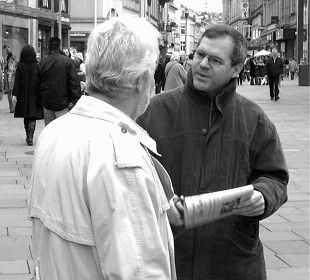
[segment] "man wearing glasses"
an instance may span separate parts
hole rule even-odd
[[[185,86],[154,97],[145,113],[138,119],[138,123],[147,130],[151,137],[157,141],[158,152],[163,156],[157,157],[170,174],[176,194],[187,196],[224,190],[252,184],[254,188],[252,197],[240,204],[234,211],[234,215],[189,230],[175,225],[174,230],[177,276],[178,280],[200,280],[204,279],[221,280],[266,280],[266,272],[262,244],[259,238],[259,221],[273,214],[287,199],[288,172],[280,141],[275,126],[258,105],[236,93],[236,81],[247,54],[246,41],[240,33],[228,25],[212,25],[207,28],[199,42]]]

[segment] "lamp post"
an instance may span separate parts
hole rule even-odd
[[[185,27],[185,54],[187,54],[187,33],[188,33],[187,31],[188,27],[187,29],[187,24],[189,13],[187,7],[185,10],[185,14],[184,12],[186,22]]]
[[[62,0],[59,0],[58,7],[59,5],[59,14],[58,29],[58,37],[61,41],[61,46],[62,44]]]

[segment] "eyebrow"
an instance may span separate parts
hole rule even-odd
[[[210,56],[211,56],[218,59],[223,62],[224,61],[223,58],[217,56],[212,54],[209,55],[208,53],[207,55]],[[205,51],[198,49],[196,49],[196,52],[198,52],[202,53],[206,55]]]

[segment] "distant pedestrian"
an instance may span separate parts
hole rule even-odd
[[[291,80],[294,80],[295,73],[296,73],[298,69],[297,62],[293,59],[295,58],[290,58],[289,61],[289,68],[290,76]]]
[[[279,87],[278,89],[280,77],[283,73],[283,64],[282,59],[278,57],[278,53],[276,49],[271,52],[271,56],[270,59],[266,62],[265,69],[265,77],[269,77],[268,78],[270,93],[270,99],[275,101],[279,100]]]
[[[3,72],[2,68],[1,57],[0,58],[0,101],[2,100],[4,92],[3,94]]]
[[[238,75],[237,79],[237,83],[238,85],[242,85],[242,84],[244,77],[244,64],[241,70]]]
[[[253,57],[252,56],[249,60],[250,76],[250,85],[255,85],[256,83],[255,84],[256,74],[256,69],[257,65],[255,61],[255,58]]]
[[[187,74],[182,65],[178,62],[179,60],[179,54],[175,52],[174,51],[171,55],[170,60],[167,64],[165,68],[165,77],[166,79],[165,84],[164,91],[166,91],[177,88],[183,86],[186,81],[187,75]]]
[[[32,146],[33,144],[33,137],[36,125],[36,120],[44,118],[42,106],[38,104],[37,100],[32,87],[32,81],[35,70],[37,65],[36,54],[34,48],[30,45],[25,45],[22,49],[19,62],[17,66],[14,85],[12,95],[13,100],[16,104],[14,116],[16,118],[24,118],[24,126],[26,134],[26,139],[27,145]]]
[[[189,55],[188,59],[184,64],[184,68],[187,73],[191,68],[192,67],[194,54],[192,53],[190,54]]]
[[[12,93],[14,82],[16,70],[16,67],[17,63],[11,52],[9,51],[7,54],[6,60],[4,68],[4,91],[7,95],[8,97],[9,107],[10,113],[14,113],[15,107],[15,105],[12,99]]]
[[[77,52],[76,54],[76,58],[79,59],[79,65],[77,69],[78,73],[79,80],[82,82],[86,82],[86,68],[85,66],[83,54],[81,52]]]
[[[165,81],[165,69],[166,63],[165,65],[164,58],[161,56],[160,56],[157,63],[155,72],[154,76],[155,84],[155,94],[159,94],[164,87]]]
[[[43,105],[45,125],[47,125],[55,119],[67,113],[72,106],[77,102],[81,95],[80,83],[75,65],[72,59],[63,54],[60,50],[60,38],[53,37],[49,39],[48,47],[49,51],[47,56],[40,61],[38,65],[37,70],[34,76],[33,84],[37,97]]]

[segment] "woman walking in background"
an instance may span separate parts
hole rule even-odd
[[[20,60],[17,66],[15,77],[15,81],[13,89],[13,99],[16,103],[14,118],[24,118],[24,125],[26,133],[26,139],[27,145],[32,146],[33,144],[33,137],[36,125],[36,119],[44,119],[42,106],[39,105],[31,85],[33,74],[35,70],[37,64],[36,55],[34,48],[29,45],[23,46],[20,56]]]
[[[14,104],[12,100],[12,91],[14,83],[16,68],[16,61],[13,56],[11,52],[9,52],[7,53],[6,62],[4,68],[4,90],[7,94],[8,98],[10,113],[14,113]]]

